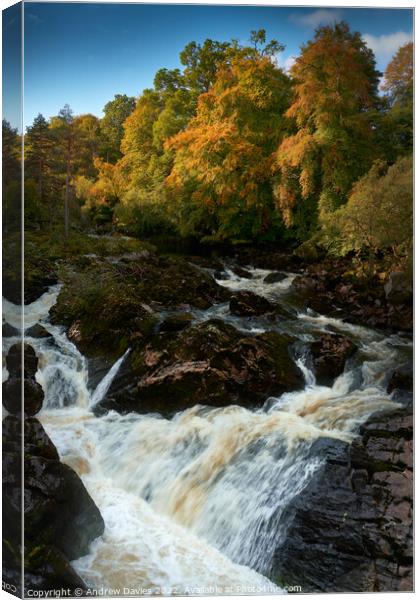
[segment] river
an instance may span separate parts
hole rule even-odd
[[[117,361],[95,390],[89,388],[89,362],[66,337],[64,328],[50,324],[48,314],[59,293],[60,285],[53,286],[37,301],[24,307],[24,328],[41,323],[52,336],[47,338],[25,338],[33,346],[39,358],[39,368],[36,377],[46,393],[43,408],[38,416],[64,461],[77,471],[100,510],[105,522],[105,534],[91,545],[90,554],[73,562],[73,566],[90,587],[108,589],[108,595],[125,595],[130,588],[139,595],[164,594],[268,594],[285,592],[270,580],[271,561],[275,550],[287,534],[288,522],[282,515],[292,499],[301,492],[323,460],[313,452],[312,443],[323,436],[351,442],[359,425],[374,411],[398,406],[386,392],[386,385],[392,371],[410,351],[411,341],[403,336],[389,335],[309,311],[291,293],[292,273],[274,285],[263,282],[269,271],[251,268],[252,278],[241,278],[226,267],[225,279],[218,282],[233,291],[249,290],[282,304],[291,318],[272,322],[263,317],[234,317],[226,304],[216,305],[205,311],[194,311],[197,322],[216,317],[227,321],[239,329],[255,334],[270,329],[288,333],[301,341],[294,359],[304,375],[306,384],[303,390],[268,398],[263,407],[251,409],[235,406],[216,409],[199,404],[168,419],[156,414],[119,414],[113,411],[96,417],[92,409],[104,396],[129,350]],[[357,354],[347,363],[345,372],[329,387],[317,385],[306,344],[326,332],[335,332],[348,336],[358,347]],[[4,319],[19,330],[21,317],[19,308],[4,300]],[[19,337],[3,338],[4,354]],[[3,366],[3,379],[8,377]]]

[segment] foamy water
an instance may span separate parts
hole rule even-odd
[[[304,350],[296,353],[296,362],[305,377],[305,389],[268,399],[265,406],[252,410],[237,406],[215,409],[202,405],[180,412],[169,420],[156,415],[120,415],[113,411],[99,417],[93,415],[91,408],[104,397],[127,354],[121,356],[95,390],[88,389],[88,362],[67,338],[62,328],[48,323],[48,311],[56,300],[60,287],[54,286],[36,302],[25,308],[25,328],[40,321],[52,336],[45,339],[28,339],[40,357],[37,378],[47,395],[40,418],[59,451],[61,457],[79,473],[105,519],[105,534],[92,544],[90,554],[74,562],[74,567],[89,586],[113,589],[113,595],[128,595],[124,588],[142,590],[137,595],[281,593],[268,578],[274,551],[286,536],[288,524],[283,516],[291,501],[299,494],[323,461],[312,450],[312,443],[322,437],[351,441],[357,427],[374,411],[396,406],[385,390],[387,375],[400,361],[400,348],[409,343],[397,336],[389,338],[366,328],[349,324],[311,312],[299,313],[294,320],[269,323],[269,327],[281,332],[290,329],[305,342],[313,340],[321,333],[333,329],[351,337],[358,347],[358,355],[331,387],[318,386]],[[276,301],[286,296],[294,274],[275,284],[264,284],[263,279],[270,271],[255,268],[252,279],[239,278],[229,271],[230,279],[218,282],[233,290],[250,290]],[[226,304],[195,313],[198,320],[215,317],[225,318],[235,326],[252,334],[268,329],[265,319],[229,318]],[[19,321],[12,304],[5,313],[12,325]]]

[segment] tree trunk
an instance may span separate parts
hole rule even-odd
[[[69,187],[70,178],[69,171],[67,168],[66,179],[65,195],[64,210],[64,224],[65,236],[66,240],[68,238],[69,230]]]

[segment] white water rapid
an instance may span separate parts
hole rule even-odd
[[[73,563],[80,576],[93,588],[107,589],[108,595],[173,595],[270,594],[283,592],[268,579],[273,552],[286,534],[288,523],[281,517],[291,500],[302,490],[321,463],[321,459],[311,451],[311,443],[322,436],[350,441],[356,428],[374,411],[396,406],[385,390],[388,376],[409,349],[411,342],[397,335],[388,337],[366,328],[310,312],[293,310],[287,296],[293,275],[278,283],[268,284],[262,281],[269,271],[254,268],[251,279],[240,278],[227,270],[229,278],[219,283],[233,290],[250,290],[281,302],[290,313],[290,319],[267,323],[264,317],[245,318],[229,315],[226,304],[195,312],[198,321],[217,316],[244,330],[257,333],[268,328],[289,333],[302,341],[302,349],[296,350],[296,362],[305,376],[306,389],[268,399],[262,408],[251,410],[236,406],[217,409],[199,405],[179,413],[169,420],[155,414],[140,415],[133,413],[123,416],[113,411],[98,417],[92,413],[92,407],[104,397],[128,351],[118,360],[95,390],[88,389],[88,362],[67,338],[63,328],[49,324],[48,312],[58,296],[60,286],[54,286],[36,302],[25,307],[25,329],[40,322],[51,337],[26,339],[35,349],[39,358],[38,380],[45,392],[44,406],[39,417],[59,451],[61,458],[78,472],[99,508],[106,524],[104,535],[93,543],[89,554]],[[358,353],[331,388],[317,385],[304,345],[326,331],[344,333],[358,345]],[[5,300],[4,319],[16,328],[20,327],[20,310]],[[4,352],[17,340],[4,337]]]

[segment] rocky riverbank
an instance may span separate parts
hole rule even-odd
[[[392,412],[373,414],[360,429],[360,434],[351,445],[323,439],[316,442],[316,451],[324,456],[325,464],[314,476],[306,488],[291,504],[285,517],[292,519],[285,542],[276,550],[271,574],[273,579],[292,585],[300,585],[303,592],[350,592],[413,591],[413,423],[412,406],[408,405]]]
[[[371,327],[390,330],[411,332],[413,327],[413,291],[411,282],[407,274],[389,271],[389,267],[379,260],[372,275],[367,275],[363,270],[360,262],[353,257],[335,258],[315,252],[288,252],[246,247],[233,253],[234,258],[242,263],[280,271],[292,271],[299,275],[294,282],[295,291],[306,306],[322,314],[333,314],[352,323],[363,323]]]
[[[164,256],[150,246],[121,240],[96,251],[93,242],[72,256],[63,254],[48,263],[48,272],[64,284],[50,314],[53,322],[66,327],[68,337],[88,359],[92,389],[120,355],[130,350],[106,395],[95,409],[97,416],[113,408],[119,412],[158,413],[169,419],[177,412],[203,403],[217,408],[237,404],[250,408],[261,407],[268,397],[304,389],[303,371],[296,366],[296,351],[303,348],[298,331],[279,333],[283,324],[296,321],[298,311],[306,313],[308,309],[389,332],[410,331],[412,320],[412,300],[408,284],[395,275],[385,281],[378,271],[368,286],[356,275],[352,259],[309,258],[279,251],[241,248],[222,261],[218,256]],[[313,451],[324,457],[325,463],[290,506],[284,518],[291,521],[285,542],[276,550],[271,576],[277,583],[302,586],[303,591],[355,591],[408,590],[412,584],[412,404],[407,400],[413,385],[410,362],[386,376],[389,390],[404,406],[396,411],[371,415],[351,444],[323,438],[314,443]],[[68,560],[84,551],[90,540],[100,534],[100,518],[82,491],[79,520],[96,523],[94,530],[86,527],[87,539],[72,550],[45,538],[39,551],[30,547],[32,585],[51,585],[60,578],[79,588]],[[57,485],[58,497],[74,499],[73,492],[81,486],[62,464],[38,421],[33,416],[43,402],[33,378],[33,371],[26,382],[28,406],[25,416],[29,461],[33,446],[41,449],[34,459],[34,487],[46,461],[60,481],[48,477],[44,485]],[[319,385],[331,386],[359,350],[353,339],[331,327],[305,343],[307,363]],[[272,270],[261,282],[271,286],[281,284],[291,272],[297,274],[288,293],[294,302],[284,304],[251,290],[225,287],[224,282],[233,275],[246,282],[253,279],[252,266]],[[10,444],[17,427],[16,417],[6,417],[6,444]],[[13,411],[13,380],[5,384],[7,409]],[[28,294],[42,289],[50,279],[37,279],[34,274]],[[41,558],[49,564],[49,571],[39,573]],[[31,333],[35,338],[46,334],[39,328]],[[75,503],[69,512],[69,522],[75,517]],[[28,353],[28,365],[34,362]],[[14,479],[9,485],[17,489]]]
[[[69,562],[88,553],[91,542],[104,532],[104,523],[99,511],[75,471],[61,462],[56,448],[35,416],[42,407],[43,391],[34,379],[38,361],[31,346],[25,345],[23,448],[25,480],[22,486],[22,420],[19,390],[16,381],[20,386],[20,345],[12,346],[6,359],[9,378],[3,385],[3,403],[10,414],[4,418],[2,427],[3,441],[3,580],[20,594],[29,590],[43,592],[64,588],[72,590],[87,588]],[[21,589],[21,523],[22,491],[24,495],[24,590]]]

